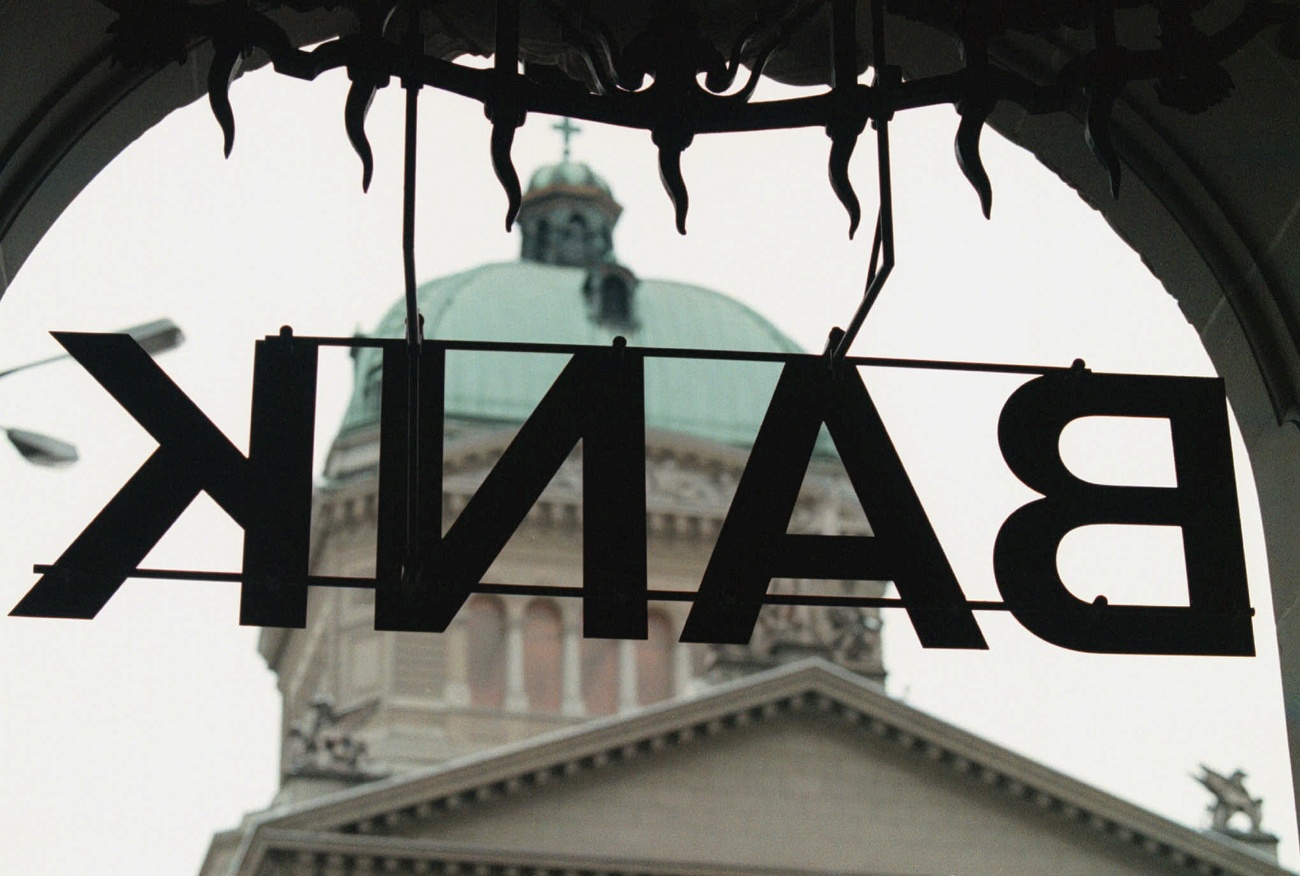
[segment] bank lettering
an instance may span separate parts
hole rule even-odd
[[[992,561],[1003,605],[1027,631],[1062,648],[1101,653],[1253,656],[1254,645],[1223,385],[1218,379],[1100,374],[1074,369],[1043,372],[1017,389],[1002,408],[997,437],[1010,471],[1042,496],[1011,513],[996,537]],[[579,440],[583,446],[583,634],[603,638],[645,638],[647,625],[645,482],[644,351],[620,346],[572,348],[564,369],[446,533],[442,525],[443,382],[447,343],[424,342],[419,359],[419,423],[409,423],[410,359],[400,341],[384,346],[378,504],[375,629],[444,632]],[[856,367],[831,368],[821,356],[789,356],[786,360],[681,634],[687,642],[742,643],[749,641],[772,578],[891,580],[923,647],[985,650],[985,639]],[[56,338],[160,445],[12,610],[14,616],[94,618],[200,491],[208,493],[244,531],[239,622],[248,625],[301,628],[306,622],[318,339],[273,336],[257,343],[248,456],[243,455],[129,336],[56,332]],[[1116,605],[1081,601],[1067,590],[1056,567],[1057,548],[1069,531],[1093,524],[1176,526],[1182,531],[1189,600],[1182,606]],[[1177,481],[1173,487],[1099,485],[1076,478],[1060,459],[1059,438],[1066,424],[1085,416],[1160,417],[1170,424]],[[789,534],[788,526],[823,424],[832,438],[874,536]],[[418,504],[419,531],[410,545],[408,500]],[[420,459],[412,496],[410,462]]]

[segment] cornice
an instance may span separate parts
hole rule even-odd
[[[668,540],[682,539],[711,541],[716,537],[747,458],[747,451],[676,434],[655,432],[647,438],[647,531],[651,537]],[[514,434],[509,431],[496,430],[450,443],[444,455],[443,514],[449,518],[459,514],[477,490],[483,475],[497,462]],[[313,537],[316,552],[332,535],[373,529],[377,521],[377,477],[364,476],[331,484],[317,491]],[[525,523],[553,530],[577,533],[582,525],[582,499],[579,462],[571,460],[564,465],[529,512]],[[804,502],[796,512],[819,525],[829,526],[838,534],[869,534],[868,528],[843,514],[843,497],[835,494],[829,480],[840,480],[816,462],[810,468],[822,481],[833,519],[821,521],[822,512]]]
[[[376,837],[277,829],[265,831],[253,849],[259,861],[280,857],[290,863],[289,873],[295,873],[294,864],[305,873],[390,873],[511,876],[697,876],[886,876],[863,872],[755,868],[750,866],[739,868],[689,862],[671,862],[488,849],[478,846],[388,837]]]

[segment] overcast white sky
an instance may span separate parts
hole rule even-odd
[[[373,324],[400,294],[400,91],[380,93],[369,126],[378,162],[371,194],[360,194],[360,167],[342,131],[343,77],[306,84],[259,72],[232,89],[239,132],[231,161],[222,161],[220,132],[203,103],[177,113],[101,174],[47,236],[0,303],[0,367],[57,352],[50,329],[109,330],[167,315],[181,324],[189,340],[161,364],[237,445],[245,447],[253,341],[287,323],[301,333],[344,335]],[[0,618],[0,730],[7,755],[0,764],[0,814],[11,827],[0,857],[4,873],[184,873],[196,870],[210,835],[270,801],[276,783],[279,707],[273,679],[255,653],[256,632],[237,626],[237,591],[231,584],[130,582],[93,623]],[[1212,368],[1172,300],[1094,213],[1026,155],[986,133],[984,151],[995,189],[994,220],[986,223],[952,158],[953,113],[908,113],[893,124],[899,266],[854,350],[860,354],[1060,364],[1081,356],[1096,370],[1210,375]],[[1109,657],[1071,653],[1040,642],[1008,618],[981,615],[989,652],[922,652],[902,614],[885,617],[890,690],[921,708],[1190,826],[1203,827],[1208,796],[1189,776],[1202,762],[1222,771],[1245,768],[1253,794],[1265,797],[1265,827],[1283,836],[1283,862],[1299,865],[1268,583],[1254,493],[1243,480],[1257,659]],[[701,138],[682,162],[692,196],[688,238],[677,237],[647,134],[586,126],[573,151],[607,177],[626,209],[615,247],[634,272],[717,288],[753,306],[811,351],[820,350],[829,327],[846,323],[861,293],[870,240],[846,241],[846,219],[825,181],[826,138],[821,131]],[[0,382],[0,423],[48,432],[78,443],[83,459],[65,472],[38,469],[0,451],[1,497],[0,605],[7,611],[33,583],[32,563],[52,562],[147,456],[152,444],[128,416],[74,365],[60,364]],[[995,444],[995,419],[1015,377],[872,371],[865,376],[961,583],[971,598],[997,598],[990,567],[993,540],[1006,515],[1033,496],[1006,469]],[[477,104],[427,92],[422,99],[418,264],[422,279],[516,256],[518,241],[501,230],[504,202],[487,159],[488,127]],[[1178,601],[1183,583],[1176,533],[1095,527],[1066,538],[1061,559],[1067,582],[1083,598],[1105,591],[1112,601]],[[1167,433],[1078,427],[1070,457],[1085,475],[1129,484],[1170,476]],[[237,568],[240,532],[203,496],[148,560],[159,567]],[[323,362],[318,442],[324,446],[336,428],[351,384],[345,356]],[[534,116],[519,136],[515,156],[522,177],[560,153],[551,118]],[[874,147],[864,138],[853,169],[865,205],[874,203]]]

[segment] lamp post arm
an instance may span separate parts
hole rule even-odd
[[[152,355],[175,348],[183,342],[184,336],[179,327],[169,319],[162,319],[120,330],[120,333],[130,335],[147,352]],[[0,370],[0,379],[22,371],[70,358],[69,354],[64,353]]]
[[[0,370],[0,379],[22,371],[69,358],[69,354],[64,353],[9,368],[4,370]]]

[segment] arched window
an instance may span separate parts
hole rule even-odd
[[[556,231],[556,264],[577,267],[584,266],[594,260],[589,251],[588,238],[588,221],[581,213],[573,212],[563,226]]]
[[[631,321],[631,291],[625,278],[611,273],[605,277],[601,283],[599,309],[599,320],[602,324],[625,325]]]
[[[562,624],[560,612],[552,602],[536,599],[526,609],[524,624],[524,682],[530,710],[556,713],[560,710],[562,691],[561,665],[562,657]]]
[[[617,641],[608,639],[583,639],[581,645],[581,666],[582,694],[586,712],[590,715],[611,715],[617,710],[619,699],[619,650]]]
[[[367,411],[378,411],[381,402],[382,386],[382,365],[376,363],[365,376],[363,385],[363,400]],[[356,350],[352,352],[355,359]]]
[[[602,326],[634,330],[638,324],[635,317],[634,296],[638,280],[630,271],[619,265],[595,264],[590,266],[582,289],[587,308],[589,319]]]
[[[537,222],[536,233],[529,257],[539,261],[548,261],[548,254],[552,243],[551,238],[552,234],[550,224],[544,217]]]
[[[504,605],[496,598],[476,596],[471,599],[465,609],[467,644],[467,677],[471,705],[487,708],[501,708],[504,701],[506,669],[506,629]]]
[[[669,621],[661,612],[651,612],[648,618],[648,639],[636,642],[637,701],[641,706],[671,698],[673,691],[672,655],[673,645]]]

